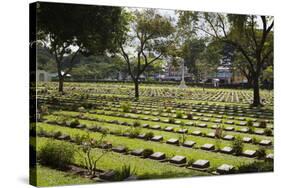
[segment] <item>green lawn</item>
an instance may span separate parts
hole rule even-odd
[[[50,186],[68,185],[81,184],[85,184],[94,183],[94,180],[88,179],[89,178],[84,178],[80,176],[78,176],[69,172],[66,172],[53,169],[39,165],[38,164],[35,171],[34,167],[31,171],[32,174],[36,173],[36,176],[33,176],[37,178],[37,186],[43,187]],[[30,181],[34,181],[36,180],[32,180]]]

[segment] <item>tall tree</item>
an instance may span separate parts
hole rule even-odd
[[[171,37],[174,31],[174,28],[171,22],[171,19],[163,16],[158,13],[153,9],[147,9],[143,10],[137,10],[133,13],[134,17],[131,21],[130,27],[132,28],[127,33],[127,35],[119,40],[120,49],[120,53],[123,57],[127,65],[129,74],[134,83],[135,87],[135,98],[138,99],[139,97],[139,88],[140,76],[145,72],[146,68],[155,62],[163,56],[167,50],[167,48],[172,42]]]
[[[273,30],[274,22],[273,17],[269,16],[240,15],[229,14],[213,13],[204,13],[194,12],[191,14],[185,15],[183,14],[181,15],[186,24],[192,23],[193,27],[201,32],[203,32],[214,39],[221,42],[226,43],[233,46],[236,50],[242,54],[246,61],[241,62],[241,66],[247,67],[249,72],[252,79],[253,97],[253,105],[257,106],[261,105],[260,99],[259,86],[259,81],[262,71],[267,60],[273,52]]]
[[[70,73],[78,54],[100,54],[105,52],[106,50],[111,51],[115,48],[114,42],[120,25],[121,8],[115,7],[84,5],[71,4],[53,3],[38,2],[37,5],[37,32],[38,40],[41,40],[46,48],[54,55],[57,66],[57,70],[59,82],[59,92],[63,92],[63,85],[66,75]]]

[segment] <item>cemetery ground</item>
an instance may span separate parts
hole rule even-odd
[[[31,143],[38,154],[36,163],[37,185],[42,186],[65,184],[79,184],[95,182],[182,177],[214,175],[250,172],[258,172],[273,171],[273,132],[274,128],[273,113],[273,91],[261,90],[261,96],[264,106],[260,107],[251,107],[252,91],[244,89],[232,89],[188,87],[185,89],[181,89],[174,85],[165,85],[141,84],[139,101],[134,99],[134,88],[132,83],[74,83],[66,82],[64,96],[58,93],[57,83],[49,83],[37,83],[37,102],[39,107],[38,122],[31,126]],[[67,168],[59,168],[62,166],[50,165],[43,154],[47,154],[50,159],[57,154],[54,147],[48,150],[47,146],[64,146],[59,156],[63,156],[69,151],[71,156],[67,163]]]

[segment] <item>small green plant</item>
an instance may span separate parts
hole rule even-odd
[[[133,123],[133,127],[138,127],[142,124],[138,121],[134,121]]]
[[[136,138],[140,133],[140,129],[138,128],[131,128],[129,131],[129,137],[132,138]]]
[[[267,136],[272,136],[273,134],[272,129],[270,128],[265,128],[264,130],[264,134]]]
[[[264,159],[266,156],[266,151],[264,147],[260,146],[258,150],[257,151],[256,155],[258,159]]]
[[[223,134],[223,126],[219,125],[221,126],[218,126],[215,130],[215,138],[222,138]]]
[[[63,169],[69,168],[67,167],[74,162],[74,153],[73,146],[70,145],[70,144],[62,142],[58,143],[59,142],[53,142],[49,141],[40,149],[38,157],[39,158],[39,162],[43,165],[49,166],[54,168]]]
[[[260,124],[261,129],[262,128],[266,128],[267,126],[267,125],[266,121],[261,121]]]
[[[129,112],[131,108],[131,105],[128,103],[123,103],[121,106],[122,111],[125,112]]]
[[[241,154],[243,150],[244,145],[242,140],[238,135],[235,140],[232,141],[232,145],[233,151],[235,155],[241,155]]]
[[[111,151],[110,148],[103,149],[100,154],[97,154],[96,150],[104,141],[103,139],[106,137],[107,133],[108,132],[102,132],[102,134],[99,139],[95,140],[96,139],[91,139],[89,134],[87,135],[85,140],[82,145],[80,145],[76,151],[81,157],[82,158],[84,162],[84,166],[87,168],[88,172],[89,175],[95,177],[97,169],[97,165],[100,160],[109,152]]]
[[[221,140],[218,138],[216,138],[215,141],[215,146],[216,150],[220,150],[221,148]]]
[[[73,128],[74,128],[81,123],[79,121],[78,119],[75,119],[70,122],[70,127]]]
[[[252,120],[248,120],[247,122],[247,126],[250,127],[254,126],[253,125],[253,121]]]
[[[153,155],[153,150],[151,149],[144,149],[142,156],[145,158],[149,157],[152,153]]]
[[[87,135],[83,134],[82,135],[78,134],[77,133],[74,137],[74,142],[79,145],[80,145],[84,142],[86,141],[87,137]]]
[[[57,138],[61,136],[63,134],[59,131],[58,131],[53,134],[54,138]]]
[[[147,132],[145,135],[145,139],[148,140],[149,140],[154,137],[154,133],[152,132]]]
[[[177,119],[178,118],[182,118],[183,117],[183,113],[181,111],[177,111],[176,114]]]
[[[136,171],[135,168],[132,168],[131,165],[128,165],[126,164],[122,166],[121,169],[119,169],[116,173],[116,175],[114,179],[117,181],[122,181],[131,176],[135,175]]]
[[[187,119],[192,120],[193,118],[193,116],[190,112],[187,116]]]
[[[175,123],[175,119],[173,118],[169,118],[169,123]]]

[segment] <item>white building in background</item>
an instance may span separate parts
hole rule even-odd
[[[36,81],[39,82],[46,82],[51,81],[51,77],[50,73],[46,72],[48,71],[41,70],[37,70],[36,73]]]

